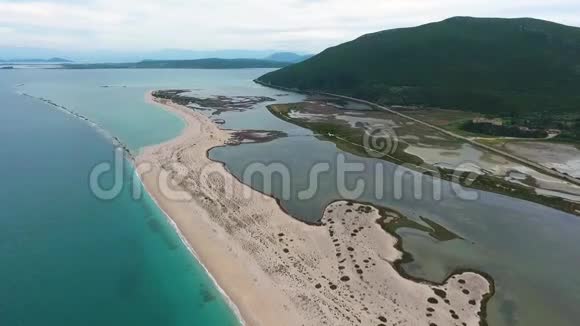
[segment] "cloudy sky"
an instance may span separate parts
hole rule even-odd
[[[0,0],[0,47],[39,47],[59,49],[92,50],[98,49],[121,50],[149,50],[169,48],[204,50],[227,49],[269,49],[314,52],[351,39],[366,33],[390,28],[411,26],[460,15],[495,17],[519,17],[526,16],[551,20],[580,27],[580,1],[576,0],[353,0],[103,0]]]

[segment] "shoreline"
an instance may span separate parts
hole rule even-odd
[[[238,300],[230,294],[236,290],[231,287],[218,270],[207,263],[209,259],[210,254],[196,250],[192,240],[192,235],[188,235],[183,231],[184,223],[180,223],[176,215],[167,212],[176,206],[189,206],[190,202],[176,200],[173,204],[159,193],[158,180],[153,180],[136,169],[136,172],[147,192],[177,231],[180,237],[197,261],[201,264],[220,291],[232,307],[242,325],[270,325],[279,321],[277,316],[279,311],[275,311],[264,323],[252,317],[253,312],[238,303],[242,300],[243,294],[237,293]],[[173,142],[187,134],[186,130],[191,127],[188,122],[187,114],[180,110],[180,105],[176,104],[160,103],[152,96],[152,90],[145,95],[145,101],[175,115],[184,121],[185,127],[181,134],[175,138],[163,143],[149,146],[142,149],[140,153],[135,157],[134,165],[136,166],[140,163],[144,153],[148,150],[153,150]],[[207,155],[210,150],[217,146],[226,146],[226,141],[229,137],[230,131],[222,130],[223,140],[217,145],[209,147],[203,151],[203,156],[208,160]],[[158,166],[153,175],[154,177],[160,171]],[[212,163],[223,167],[223,164],[211,161]],[[194,209],[203,209],[194,203]],[[221,252],[222,257],[228,254]],[[206,230],[211,228],[207,228],[210,223],[206,225]],[[259,307],[261,302],[254,306]],[[207,122],[213,124],[208,118]],[[287,325],[295,325],[293,322]],[[215,228],[211,231],[215,232]]]
[[[66,107],[56,103],[51,100],[41,97],[34,96],[24,92],[18,92],[18,94],[44,103],[49,106],[63,113],[79,120],[89,125],[89,127],[93,128],[103,137],[112,143],[116,150],[121,150],[127,162],[133,166],[134,170],[134,176],[138,178],[142,186],[158,209],[162,212],[165,217],[179,237],[181,241],[196,261],[203,269],[207,277],[211,280],[212,284],[219,292],[225,302],[238,321],[240,325],[245,326],[247,325],[239,309],[235,303],[221,286],[200,258],[198,254],[186,238],[179,227],[167,212],[163,208],[158,201],[157,198],[152,195],[138,170],[136,160],[140,152],[134,153],[117,137],[111,134],[109,131],[87,117],[72,110]],[[160,104],[151,100],[149,103],[157,106]],[[148,101],[147,95],[144,100]]]
[[[138,178],[145,191],[156,206],[160,210],[171,225],[179,237],[181,241],[196,261],[203,269],[207,277],[211,280],[212,284],[220,293],[223,299],[236,318],[240,325],[244,326],[247,325],[238,307],[208,269],[176,223],[160,204],[157,198],[151,193],[138,170],[136,159],[139,155],[139,152],[134,153],[117,137],[111,134],[109,131],[87,117],[72,110],[66,107],[56,103],[51,100],[41,97],[34,96],[20,91],[18,94],[44,103],[53,108],[67,115],[69,115],[89,125],[89,127],[93,128],[103,137],[112,143],[116,150],[120,149],[128,163],[132,165],[134,169],[134,176]],[[148,96],[145,96],[145,101],[158,107],[159,103],[148,100]]]
[[[47,99],[43,97],[39,97],[23,92],[17,92],[17,94],[30,98],[34,100],[42,102],[64,113],[80,120],[86,123],[100,133],[106,138],[111,141],[113,145],[117,147],[122,149],[123,153],[132,161],[134,161],[134,154],[130,150],[125,143],[124,143],[117,137],[113,135],[106,129],[97,123],[87,117],[72,110],[62,105],[56,103],[51,100]]]
[[[187,124],[180,136],[161,144],[146,147],[135,157],[135,165],[146,162],[154,165],[153,174],[136,171],[150,196],[169,219],[188,248],[205,269],[243,322],[249,325],[301,325],[328,323],[338,325],[364,324],[399,318],[399,322],[427,322],[436,321],[441,325],[461,319],[468,325],[484,324],[485,303],[493,293],[493,280],[473,271],[460,271],[451,275],[442,285],[434,284],[421,280],[411,280],[404,277],[396,266],[403,257],[400,239],[384,231],[374,220],[361,222],[372,241],[351,239],[345,229],[339,237],[332,220],[343,218],[352,212],[353,205],[361,215],[370,214],[375,219],[380,218],[379,209],[357,204],[338,201],[327,206],[321,225],[308,225],[296,220],[283,211],[275,199],[260,193],[243,184],[229,173],[223,164],[212,161],[207,157],[207,151],[217,146],[224,146],[230,135],[200,113],[173,103],[154,98],[149,91],[145,100],[179,117]],[[179,172],[179,167],[171,166],[176,162],[184,164],[191,170],[177,182],[177,187],[191,195],[185,200],[172,200],[164,197],[154,177],[167,168],[173,172]],[[445,300],[448,306],[457,306],[457,311],[450,316],[424,305],[437,301],[434,297]],[[368,262],[368,272],[356,264],[355,254],[360,250],[366,251],[365,262],[377,256],[373,266],[382,266],[375,272]],[[353,266],[344,266],[346,259],[336,262],[343,252],[337,252],[342,242],[352,244],[348,247]],[[208,176],[209,184],[203,185],[203,170],[209,166],[212,172],[217,172],[224,180],[215,180]],[[225,193],[229,188],[250,193],[249,199],[241,198],[236,191]],[[469,305],[460,302],[461,293],[471,293]],[[354,277],[359,274],[361,280],[355,280],[345,275],[347,267],[351,267]],[[322,283],[315,284],[320,278],[329,283],[330,290],[322,289]],[[373,291],[372,282],[386,291]],[[381,257],[390,249],[390,258]],[[393,284],[384,284],[387,278]],[[381,244],[381,249],[371,247]],[[441,296],[441,292],[450,294]]]
[[[201,260],[200,260],[199,256],[195,250],[190,244],[181,231],[176,223],[160,205],[156,198],[151,195],[146,185],[143,181],[140,175],[135,168],[134,174],[139,180],[143,186],[144,189],[157,207],[163,214],[167,220],[171,225],[183,244],[187,249],[196,261],[203,269],[206,275],[211,281],[213,285],[220,293],[223,299],[234,314],[241,325],[246,326],[247,325],[239,309],[233,300],[228,295]],[[130,162],[134,165],[134,160]]]

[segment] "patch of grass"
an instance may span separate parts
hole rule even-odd
[[[463,175],[456,181],[453,176],[454,170],[439,169],[446,172],[442,174],[442,179],[458,183],[464,186],[484,191],[497,193],[515,198],[537,203],[573,214],[578,215],[580,210],[580,204],[568,201],[562,198],[542,196],[537,194],[533,188],[527,187],[507,181],[502,178],[488,175],[481,175],[474,179],[473,181],[467,182],[467,174]]]
[[[361,128],[353,128],[347,123],[312,121],[308,121],[304,119],[294,119],[289,116],[291,111],[301,111],[304,107],[304,103],[295,103],[291,104],[273,104],[268,106],[268,110],[276,116],[288,122],[313,131],[317,136],[334,142],[338,148],[346,152],[365,157],[370,156],[363,144],[364,144],[365,130]],[[421,165],[424,163],[422,159],[406,152],[407,144],[399,142],[395,151],[378,157],[374,156],[372,157],[383,159],[397,164],[408,163],[416,165]]]

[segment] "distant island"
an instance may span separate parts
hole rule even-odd
[[[330,48],[308,60],[262,76],[258,80],[265,84],[295,89],[328,92],[367,100],[384,105],[435,107],[475,112],[503,118],[506,124],[533,129],[557,129],[562,131],[559,139],[580,140],[580,94],[576,88],[580,83],[580,28],[530,18],[512,19],[455,17],[446,20],[417,27],[388,30],[363,36],[355,40]]]
[[[62,68],[69,69],[232,69],[255,68],[281,68],[289,65],[289,62],[283,62],[260,59],[231,59],[209,58],[208,59],[186,60],[146,60],[134,63],[109,63],[87,64],[68,64],[62,65]]]
[[[73,62],[67,59],[56,57],[48,59],[28,58],[20,58],[4,59],[0,59],[0,63],[68,63]]]
[[[296,63],[304,61],[314,56],[310,54],[302,55],[296,53],[290,52],[279,52],[271,55],[265,58],[267,60],[273,61],[284,62]]]

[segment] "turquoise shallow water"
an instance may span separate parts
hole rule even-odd
[[[0,326],[39,325],[238,325],[237,320],[203,269],[188,251],[162,213],[147,195],[135,201],[129,192],[133,171],[129,164],[124,165],[123,192],[114,200],[102,201],[93,196],[88,186],[88,174],[95,165],[104,161],[112,162],[114,149],[109,139],[83,122],[34,99],[16,95],[14,85],[31,80],[42,82],[46,75],[33,71],[19,71],[0,75],[0,203],[2,210],[0,214]],[[109,128],[118,117],[125,125],[123,136],[134,148],[178,134],[182,122],[158,110],[135,116],[135,110],[148,106],[139,102],[143,93],[129,106],[114,106],[115,97],[89,97],[78,87],[75,91],[70,87],[76,80],[64,78],[63,87],[68,89],[67,104],[75,103],[87,111],[94,110],[94,118],[98,118]],[[143,120],[162,122],[165,127],[147,130],[140,129],[154,125]],[[112,185],[113,175],[107,173],[102,181],[105,186]],[[76,90],[85,98],[75,97]],[[119,112],[117,118],[111,110]],[[139,95],[131,93],[126,98]],[[54,76],[46,79],[57,81]]]

